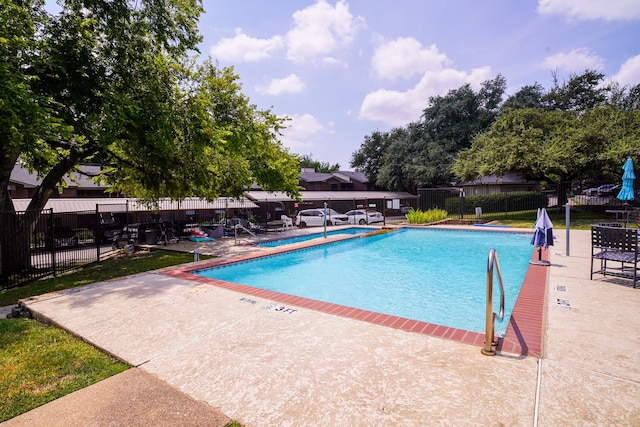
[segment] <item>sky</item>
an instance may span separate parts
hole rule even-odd
[[[290,118],[280,140],[292,152],[332,164],[339,163],[342,170],[351,170],[350,157],[374,131],[387,131],[419,120],[431,97],[443,95],[468,83],[477,91],[481,83],[500,74],[507,80],[507,95],[515,93],[520,87],[537,83],[549,90],[555,73],[561,82],[588,69],[599,71],[623,86],[640,84],[640,0],[401,0],[394,2],[386,0],[204,0],[205,13],[200,19],[201,56],[211,58],[221,67],[233,66],[246,96],[260,109],[270,109],[273,113]]]

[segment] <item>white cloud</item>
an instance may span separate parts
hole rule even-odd
[[[405,91],[385,90],[378,90],[368,94],[363,101],[359,115],[360,119],[379,121],[392,126],[402,126],[418,120],[427,106],[428,100],[431,96],[445,95],[449,90],[456,89],[468,82],[476,91],[483,82],[491,78],[491,67],[473,68],[470,73],[453,69],[430,70],[425,73],[415,87]]]
[[[538,5],[538,12],[544,14],[553,14],[566,15],[569,19],[584,20],[595,20],[602,19],[607,21],[640,19],[640,0],[543,0],[539,0]]]
[[[279,95],[283,93],[301,93],[306,87],[303,81],[295,74],[291,74],[281,79],[274,79],[266,86],[256,86],[256,91],[263,94],[274,95]]]
[[[268,58],[275,52],[284,46],[284,39],[280,36],[274,36],[268,39],[260,39],[250,37],[242,32],[242,29],[238,28],[236,34],[233,38],[224,38],[215,45],[210,48],[210,55],[217,59],[230,62],[254,62]]]
[[[640,54],[630,58],[622,64],[619,70],[615,75],[611,77],[611,80],[618,82],[622,86],[634,86],[640,83]]]
[[[562,52],[547,57],[543,62],[542,66],[547,69],[554,70],[561,70],[569,72],[580,73],[586,69],[597,70],[601,69],[604,65],[604,61],[602,58],[585,48],[579,48],[566,53]]]
[[[362,18],[354,18],[349,11],[348,4],[343,0],[338,1],[334,8],[324,0],[319,0],[317,3],[304,9],[296,11],[293,15],[294,27],[286,36],[288,49],[287,58],[295,62],[302,62],[329,55],[341,47],[349,45],[354,39],[357,32],[364,22]]]
[[[287,127],[281,131],[283,135],[281,139],[284,146],[289,148],[293,152],[301,152],[308,148],[313,147],[314,143],[312,137],[318,133],[322,133],[326,131],[325,127],[313,116],[310,114],[303,114],[301,115],[295,115],[287,116],[292,119],[286,123]]]
[[[421,74],[428,70],[440,70],[450,62],[447,58],[445,54],[441,53],[434,44],[424,49],[419,41],[412,37],[400,38],[384,43],[377,48],[372,60],[373,69],[378,76],[383,78],[394,79],[399,77],[406,78]]]

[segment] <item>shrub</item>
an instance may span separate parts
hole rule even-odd
[[[411,208],[405,216],[410,224],[420,224],[429,223],[441,220],[446,218],[448,214],[445,210],[435,209],[429,210],[425,212],[420,209],[416,210]]]

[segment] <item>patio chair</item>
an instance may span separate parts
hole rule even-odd
[[[638,280],[638,266],[640,259],[640,248],[638,240],[638,230],[634,229],[618,227],[613,227],[591,226],[592,241],[591,252],[591,268],[590,279],[593,279],[593,274],[609,275],[633,280],[633,287],[636,288]],[[599,268],[594,268],[594,260],[599,260]],[[614,266],[610,265],[615,262]]]
[[[288,216],[283,214],[281,217],[282,225],[285,230],[285,231],[289,229],[293,229],[293,220],[289,217]]]

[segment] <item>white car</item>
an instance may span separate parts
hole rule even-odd
[[[317,208],[315,209],[309,209],[301,210],[296,217],[295,225],[301,228],[309,226],[324,226],[324,216],[325,208]],[[342,225],[349,224],[349,217],[334,210],[327,208],[326,211],[327,216],[326,221],[326,225]]]
[[[352,210],[345,213],[349,218],[349,224],[357,224],[361,225],[382,222],[384,221],[384,216],[380,212],[374,211],[356,210]]]

